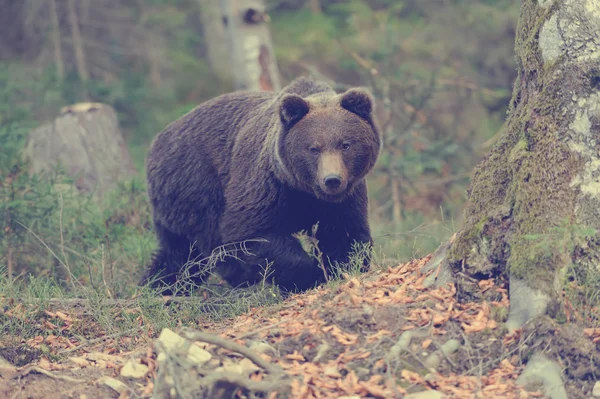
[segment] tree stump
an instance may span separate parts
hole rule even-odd
[[[60,115],[53,121],[30,131],[25,151],[25,155],[29,161],[30,173],[34,174],[50,170],[59,164],[63,167],[68,175],[76,179],[75,185],[79,190],[87,192],[95,192],[99,198],[119,180],[135,175],[136,171],[119,128],[116,113],[111,106],[99,103],[80,103],[62,108]]]

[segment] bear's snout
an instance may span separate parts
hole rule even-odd
[[[326,187],[332,190],[337,190],[342,183],[342,181],[341,176],[336,174],[331,174],[327,176],[326,176],[324,180]]]
[[[344,162],[342,154],[334,152],[327,152],[322,154],[319,160],[318,181],[319,186],[324,193],[331,195],[341,194],[348,186],[348,174]]]

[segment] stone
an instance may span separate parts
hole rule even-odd
[[[129,359],[126,363],[121,369],[120,374],[122,377],[129,378],[139,379],[144,377],[149,370],[148,366],[138,363],[133,359]]]
[[[115,391],[120,394],[129,390],[126,384],[121,381],[111,377],[106,376],[101,378],[97,381],[99,384],[103,384],[107,386]]]
[[[409,394],[405,396],[404,395],[404,399],[441,399],[445,397],[444,394],[438,391],[434,390],[426,390],[428,391],[423,391]]]
[[[199,366],[209,361],[213,357],[210,353],[196,345],[193,344],[189,341],[167,328],[164,328],[161,333],[158,340],[162,345],[165,351],[175,356],[183,354],[187,354],[187,360]],[[160,362],[166,358],[166,354],[160,353],[157,359]]]
[[[600,381],[597,381],[594,386],[592,392],[592,396],[595,397],[600,397]]]

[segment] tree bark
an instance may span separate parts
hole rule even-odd
[[[322,12],[321,1],[319,0],[309,0],[309,6],[313,14],[316,15],[320,14]]]
[[[119,128],[115,111],[108,105],[97,103],[79,103],[63,109],[61,115],[52,122],[41,126],[31,131],[29,135],[25,153],[29,161],[31,173],[38,173],[52,169],[57,164],[61,164],[65,168],[68,175],[76,178],[76,186],[83,191],[94,191],[99,197],[116,184],[118,180],[134,175],[136,171]]]
[[[214,72],[221,78],[231,81],[232,77],[231,58],[231,52],[229,46],[225,46],[224,43],[228,43],[229,39],[224,20],[224,10],[222,1],[208,0],[198,0],[201,11],[201,18],[204,35],[205,44],[207,49],[207,58]]]
[[[460,272],[477,276],[508,276],[510,280],[511,309],[507,326],[511,329],[518,328],[528,321],[553,309],[562,287],[565,271],[570,267],[580,267],[597,274],[600,255],[600,239],[597,232],[600,227],[600,65],[600,6],[596,0],[523,0],[515,45],[518,73],[508,114],[506,130],[475,171],[468,192],[468,205],[465,211],[465,224],[448,250],[447,263],[454,275]]]
[[[80,79],[83,84],[83,97],[87,99],[87,91],[85,88],[85,84],[89,79],[89,74],[86,61],[84,45],[80,30],[76,7],[74,0],[67,0],[69,22],[71,26],[71,33],[75,56],[75,60],[77,72]]]
[[[228,35],[231,57],[230,64],[232,69],[235,90],[277,91],[281,89],[279,74],[268,26],[269,19],[265,9],[264,0],[222,0],[223,22]]]
[[[61,41],[60,26],[56,0],[49,0],[49,6],[50,16],[52,27],[52,32],[51,34],[53,46],[53,56],[59,82],[62,83],[64,80],[65,74],[65,70],[62,52]]]

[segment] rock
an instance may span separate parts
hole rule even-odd
[[[203,365],[213,357],[210,353],[180,336],[168,328],[164,328],[162,331],[158,339],[164,350],[174,356],[179,356],[187,354],[187,360],[198,366]],[[166,354],[162,352],[157,357],[157,361],[160,363],[166,359]]]
[[[442,353],[443,354],[448,357],[454,353],[459,349],[461,345],[459,341],[455,339],[452,339],[441,345],[439,350],[434,352],[425,359],[424,364],[431,369],[437,369],[440,365],[443,359]]]
[[[352,395],[354,396],[341,396],[337,398],[339,399],[362,399],[361,397],[357,395]]]
[[[317,348],[317,353],[313,359],[313,362],[320,362],[326,355],[329,351],[330,351],[331,347],[328,343],[324,342]]]
[[[456,352],[460,347],[461,346],[460,341],[459,341],[455,339],[451,339],[444,343],[440,348],[445,355],[449,356]]]
[[[550,301],[550,297],[545,293],[540,290],[534,289],[530,287],[523,281],[511,276],[510,279],[510,287],[509,296],[511,300],[508,319],[505,324],[510,334],[511,333],[522,327],[529,321],[544,314]]]
[[[435,353],[430,354],[423,362],[426,367],[430,370],[436,370],[441,364],[442,359],[441,355],[437,352],[433,352]]]
[[[0,368],[9,369],[17,369],[13,365],[2,357],[0,355]]]
[[[139,379],[144,377],[149,370],[148,366],[138,363],[133,359],[129,359],[126,363],[121,369],[120,374],[122,377],[129,378]]]
[[[543,392],[552,399],[568,399],[568,397],[562,381],[560,368],[555,362],[548,359],[542,355],[535,354],[529,361],[521,375],[516,380],[517,384],[526,388],[530,387],[535,390],[541,383]]]
[[[592,396],[595,397],[600,397],[600,381],[597,381],[594,386],[592,392]]]
[[[405,396],[404,395],[404,399],[441,399],[445,397],[444,394],[438,391],[434,390],[426,390],[428,391],[423,391],[409,394]]]
[[[84,367],[90,366],[91,363],[86,359],[82,357],[69,357],[69,360],[78,366],[83,368]]]
[[[258,353],[263,354],[272,355],[276,355],[277,351],[274,347],[264,342],[260,341],[253,341],[249,342],[249,348],[253,350]]]
[[[239,365],[242,367],[244,375],[249,375],[257,371],[261,370],[255,363],[250,360],[246,358],[244,358],[239,361]]]
[[[105,376],[97,380],[97,383],[106,385],[115,391],[120,394],[128,391],[128,388],[126,384],[121,381],[111,377]]]
[[[226,365],[215,368],[215,372],[220,372],[228,374],[237,374],[241,375],[244,374],[244,370],[242,366],[233,362]]]
[[[410,344],[415,334],[413,331],[409,330],[402,333],[399,338],[397,342],[390,349],[390,350],[386,356],[387,360],[393,360],[397,357],[402,353],[408,350]]]
[[[342,376],[337,367],[333,366],[329,366],[324,369],[324,375],[329,377],[336,378],[342,378]]]

